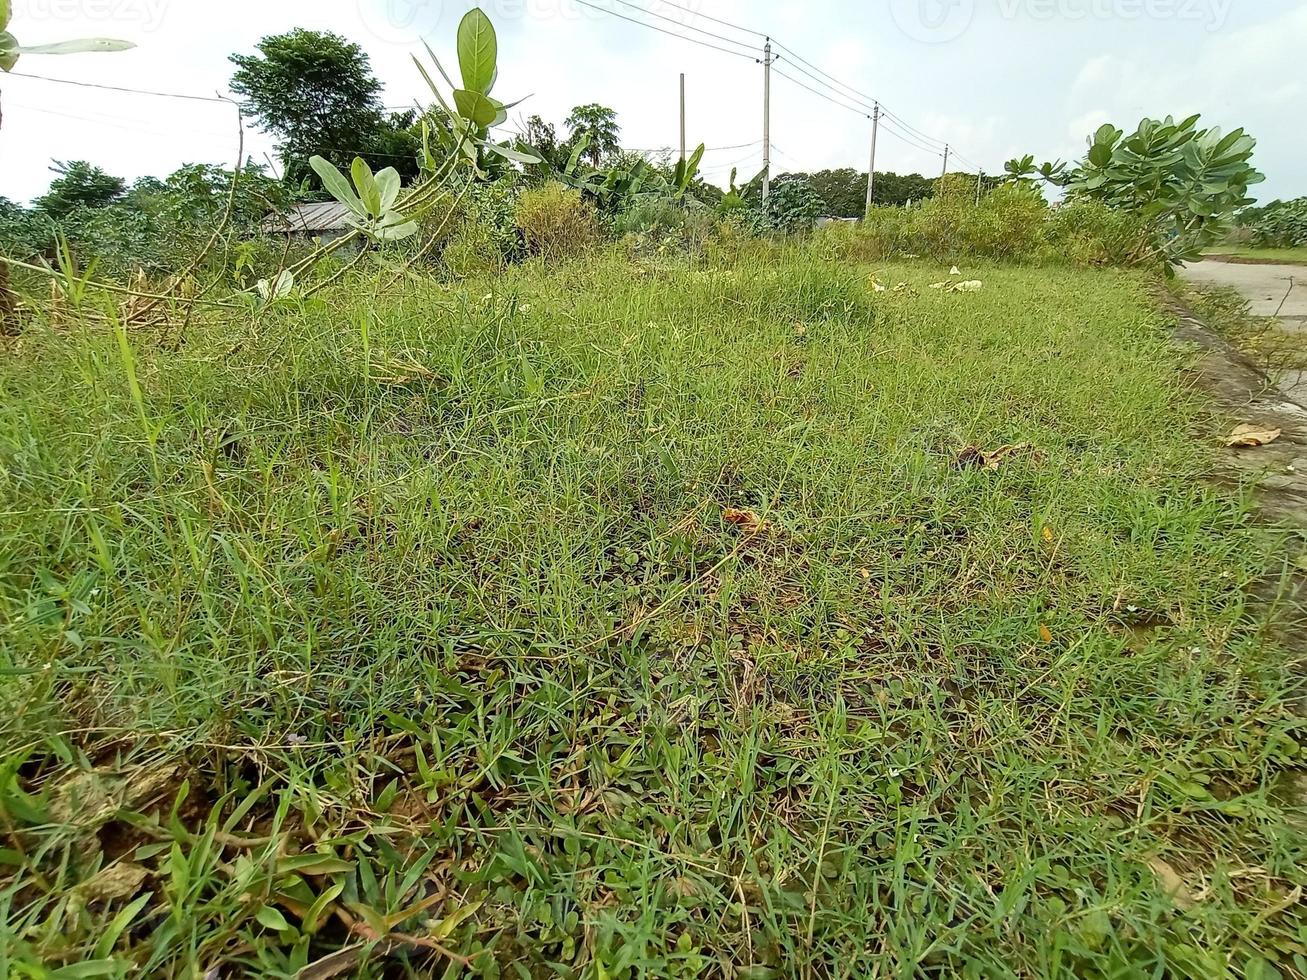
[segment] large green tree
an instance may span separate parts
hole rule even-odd
[[[604,160],[621,150],[619,141],[621,129],[616,120],[616,111],[596,103],[574,107],[565,122],[570,132],[568,143],[569,152],[582,139],[588,137],[589,141],[584,156],[593,167],[599,167]]]
[[[105,208],[121,199],[127,188],[124,180],[110,175],[85,161],[57,162],[51,169],[59,176],[52,182],[46,194],[34,201],[35,209],[55,219],[64,217],[79,207],[94,208]]]
[[[360,155],[377,169],[392,165],[407,177],[416,173],[418,141],[413,131],[413,113],[387,115],[381,104],[382,85],[373,73],[369,57],[359,45],[335,34],[298,29],[285,34],[266,37],[258,44],[259,54],[230,56],[237,69],[229,85],[263,129],[276,137],[287,180],[297,183],[311,172],[307,160],[316,153],[344,168]]]

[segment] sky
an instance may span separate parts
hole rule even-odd
[[[506,103],[525,96],[508,127],[532,112],[560,125],[573,105],[598,101],[617,110],[624,146],[651,150],[679,144],[678,75],[686,73],[688,142],[706,144],[705,177],[725,185],[734,166],[747,181],[762,165],[763,86],[762,31],[779,43],[772,81],[771,130],[774,172],[868,166],[871,122],[854,101],[876,99],[892,114],[879,133],[877,170],[938,174],[943,164],[936,139],[956,148],[949,170],[1001,172],[1005,160],[1031,152],[1040,160],[1083,156],[1086,136],[1106,121],[1131,130],[1141,117],[1202,113],[1207,124],[1245,128],[1260,141],[1254,161],[1268,177],[1254,192],[1263,201],[1307,195],[1307,73],[1302,66],[1307,0],[563,0],[483,0],[500,36],[500,77],[494,94]],[[472,0],[16,0],[10,29],[25,45],[90,35],[129,39],[139,46],[126,53],[21,58],[14,75],[0,77],[0,196],[24,202],[46,190],[53,160],[85,159],[121,177],[162,176],[191,161],[234,165],[238,148],[236,114],[232,105],[107,91],[28,78],[22,74],[188,95],[227,94],[232,52],[252,52],[261,37],[299,27],[336,32],[363,45],[385,87],[385,104],[403,108],[424,97],[425,86],[411,60],[424,39],[452,65],[454,32]],[[246,153],[261,162],[274,140],[254,130],[247,137]],[[719,51],[622,20],[618,13],[731,51]],[[848,87],[835,105],[830,76]]]

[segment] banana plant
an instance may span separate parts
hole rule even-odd
[[[439,163],[432,149],[433,137],[436,145],[470,167],[477,177],[485,177],[509,163],[531,165],[541,163],[541,157],[522,144],[500,143],[490,139],[490,131],[508,120],[508,110],[519,102],[504,104],[491,95],[498,76],[498,47],[496,31],[488,16],[478,7],[469,11],[459,23],[456,45],[461,85],[453,81],[432,49],[423,43],[429,58],[450,89],[449,100],[420,60],[415,55],[414,62],[437,101],[441,111],[423,122],[423,168],[433,172]]]
[[[136,46],[131,42],[107,38],[93,38],[77,39],[39,45],[21,45],[16,38],[8,29],[12,14],[12,0],[0,0],[0,70],[7,73],[13,70],[21,55],[58,55],[82,53],[125,51]]]
[[[401,190],[401,177],[392,166],[374,174],[368,164],[360,157],[355,158],[351,170],[353,185],[338,168],[320,156],[310,158],[310,165],[323,181],[323,185],[334,198],[348,209],[347,222],[376,241],[391,242],[402,240],[417,233],[418,225],[394,209]]]

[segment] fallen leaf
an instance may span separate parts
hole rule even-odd
[[[727,523],[740,528],[751,534],[758,534],[765,530],[767,526],[765,521],[753,511],[728,508],[723,512],[723,518]]]
[[[960,276],[961,274],[959,267],[953,266],[950,271],[950,276]]]
[[[941,289],[945,288],[949,283],[942,281],[930,285],[929,288],[934,289]]]
[[[131,863],[119,862],[104,869],[80,885],[75,890],[79,898],[87,901],[110,902],[131,897],[137,894],[149,873],[144,867]]]
[[[957,465],[961,468],[974,468],[997,471],[1005,459],[1030,448],[1029,443],[1006,445],[993,450],[984,450],[975,446],[969,446],[960,452],[957,459]]]
[[[1042,529],[1042,536],[1044,541],[1049,544],[1053,544],[1055,539],[1053,531],[1050,528],[1046,527]]]
[[[979,292],[983,287],[983,282],[979,280],[971,280],[960,282],[950,287],[949,291],[954,293],[969,292]]]
[[[1187,911],[1195,907],[1198,903],[1198,898],[1175,868],[1160,858],[1152,857],[1147,862],[1165,893],[1179,910]]]
[[[1040,624],[1039,631],[1041,639],[1045,644],[1051,644],[1054,639],[1052,632],[1046,624]]]
[[[1264,426],[1244,424],[1236,428],[1227,439],[1226,446],[1233,448],[1255,448],[1268,445],[1279,439],[1283,433],[1281,429],[1272,429]]]
[[[887,291],[887,287],[877,281],[873,280],[871,284],[874,291],[878,293],[882,293]]]

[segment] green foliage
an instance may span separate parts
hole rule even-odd
[[[351,168],[352,184],[336,167],[322,157],[313,156],[309,163],[322,180],[325,188],[335,199],[349,209],[347,220],[351,225],[377,241],[400,241],[417,233],[419,225],[396,209],[402,187],[400,174],[393,168],[388,168],[374,175],[367,163],[360,157],[356,157]]]
[[[66,216],[76,208],[104,208],[120,200],[126,192],[126,183],[123,179],[111,176],[85,161],[56,162],[52,170],[59,175],[52,182],[47,193],[36,199],[34,207],[56,221]]]
[[[507,110],[517,103],[505,105],[491,95],[498,76],[498,44],[492,23],[480,8],[473,8],[460,21],[457,36],[457,52],[464,89],[455,85],[429,45],[426,50],[434,66],[452,90],[449,100],[421,61],[413,58],[438,104],[422,121],[422,171],[429,176],[443,171],[446,160],[457,166],[467,165],[477,179],[494,179],[512,171],[512,164],[533,165],[541,163],[540,157],[523,143],[498,143],[490,139],[490,131],[507,120]]]
[[[419,145],[412,113],[386,114],[381,105],[382,85],[374,75],[368,54],[357,44],[331,33],[297,29],[285,34],[266,37],[257,45],[259,55],[232,55],[230,59],[237,68],[230,82],[231,91],[242,97],[244,110],[276,138],[287,181],[297,184],[310,176],[309,159],[317,154],[341,167],[358,155],[378,167],[395,167],[406,179],[417,175]]]
[[[599,240],[599,226],[594,209],[579,191],[557,182],[549,182],[539,187],[525,190],[517,201],[515,219],[528,253],[552,260],[566,259],[583,253]]]
[[[7,73],[13,70],[22,55],[63,55],[85,53],[105,53],[125,51],[136,47],[132,42],[107,38],[92,38],[69,40],[39,45],[22,45],[8,29],[12,14],[11,0],[0,0],[0,70]]]
[[[806,180],[794,179],[780,183],[773,188],[763,210],[766,228],[788,234],[810,231],[824,212],[825,206],[823,200]]]
[[[1155,259],[1148,230],[1140,218],[1097,201],[1079,200],[1050,209],[1038,189],[1025,183],[1001,185],[975,201],[973,178],[953,174],[939,183],[938,194],[914,208],[877,208],[858,226],[838,225],[823,230],[823,241],[839,255],[868,262],[904,256],[920,256],[950,263],[986,259],[1020,263],[1067,264],[1080,266],[1153,264]]]
[[[583,154],[593,168],[598,168],[607,158],[620,150],[620,137],[621,129],[616,120],[616,111],[596,103],[573,107],[566,121],[570,133],[568,142],[570,146],[575,147],[585,140]]]
[[[1257,246],[1272,248],[1290,248],[1307,245],[1307,196],[1286,202],[1276,201],[1252,214],[1245,213],[1240,220],[1251,224],[1254,242]]]
[[[1247,189],[1265,178],[1250,163],[1257,142],[1240,128],[1226,134],[1218,129],[1200,129],[1197,115],[1181,121],[1144,119],[1131,136],[1111,125],[1102,126],[1090,140],[1088,156],[1075,168],[1068,170],[1060,163],[1047,163],[1036,171],[1031,157],[1008,162],[1007,171],[1014,180],[1029,180],[1033,175],[1066,188],[1071,196],[1088,197],[1139,216],[1150,226],[1156,256],[1170,265],[1199,258],[1204,249],[1220,240],[1228,232],[1234,212],[1252,203]]]
[[[536,263],[456,286],[415,275],[388,289],[372,272],[262,314],[206,310],[180,347],[97,319],[118,300],[90,288],[80,315],[43,303],[34,326],[0,360],[0,949],[14,979],[245,977],[879,978],[1190,980],[1303,974],[1305,840],[1291,787],[1304,765],[1292,628],[1253,596],[1285,561],[1289,536],[1258,527],[1243,489],[1206,485],[1219,420],[1176,374],[1186,363],[1141,274],[982,267],[982,293],[930,291],[938,265],[829,262],[808,242],[747,242],[734,262],[630,261],[604,253],[555,269]]]

